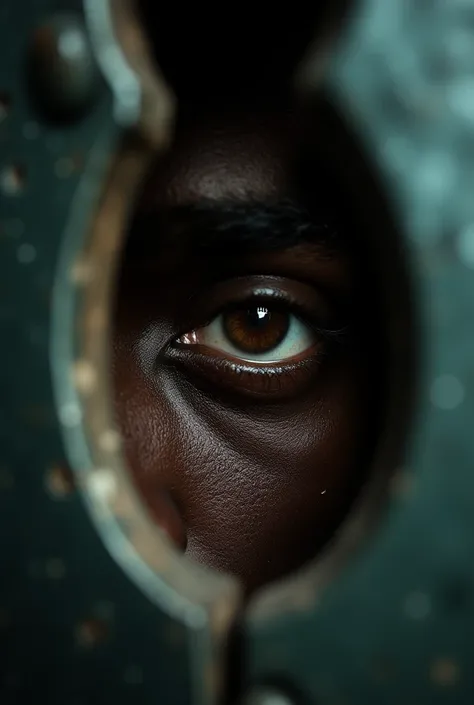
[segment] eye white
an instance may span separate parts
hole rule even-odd
[[[274,363],[288,360],[299,355],[314,344],[314,334],[310,327],[293,314],[289,314],[289,324],[287,332],[283,340],[276,346],[267,352],[257,353],[250,353],[242,350],[232,343],[225,332],[224,315],[220,314],[209,324],[199,331],[199,342],[206,346],[229,354],[244,361],[251,362]],[[257,315],[261,318],[266,315],[267,308],[257,309]]]

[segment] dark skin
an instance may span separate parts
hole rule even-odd
[[[136,483],[155,519],[189,557],[239,576],[248,592],[302,565],[327,543],[347,512],[362,481],[367,460],[369,417],[369,355],[363,346],[360,320],[364,314],[364,297],[349,245],[350,233],[332,233],[323,203],[315,215],[304,208],[294,177],[293,157],[298,131],[296,119],[284,112],[196,114],[179,122],[173,148],[148,179],[126,253],[118,291],[114,368],[117,417],[125,440],[125,452]]]

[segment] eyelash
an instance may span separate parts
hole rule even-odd
[[[315,335],[325,338],[334,340],[339,338],[344,335],[347,327],[335,328],[329,328],[321,325],[320,321],[312,310],[303,306],[297,301],[286,293],[275,289],[265,288],[265,294],[262,289],[256,290],[249,295],[237,297],[230,303],[222,307],[214,307],[206,318],[191,326],[188,324],[187,328],[181,330],[176,339],[186,334],[192,328],[193,330],[207,326],[219,315],[224,315],[234,310],[247,305],[258,306],[270,306],[285,313],[294,315],[311,328]]]
[[[340,341],[346,332],[346,327],[321,325],[321,319],[312,308],[303,306],[286,292],[268,287],[260,287],[241,297],[233,297],[233,302],[221,307],[215,306],[206,318],[192,327],[188,325],[186,330],[174,338],[168,348],[168,358],[184,368],[194,378],[196,372],[198,377],[211,384],[214,393],[222,389],[235,392],[240,396],[254,397],[264,401],[272,401],[293,396],[300,391],[304,392],[318,375],[314,372],[329,355],[329,346]],[[310,328],[320,345],[315,344],[314,349],[306,358],[264,364],[237,358],[233,359],[217,353],[213,355],[206,354],[199,349],[199,345],[178,345],[179,338],[192,331],[208,326],[217,317],[235,309],[246,305],[271,307],[296,317]]]

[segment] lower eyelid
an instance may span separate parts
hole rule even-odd
[[[194,346],[192,351],[186,345],[170,349],[167,356],[170,361],[206,382],[211,384],[213,389],[219,388],[237,393],[244,396],[272,400],[284,399],[308,388],[308,384],[315,376],[315,367],[322,363],[324,352],[320,344],[316,344],[310,356],[306,351],[304,359],[283,364],[279,363],[255,364],[236,359],[232,361],[228,356],[220,355],[214,355],[204,352],[205,346]]]

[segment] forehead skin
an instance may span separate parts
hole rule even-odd
[[[363,354],[354,343],[325,368],[310,394],[266,406],[240,406],[202,392],[171,366],[156,364],[156,351],[170,339],[166,322],[168,302],[188,295],[188,280],[196,275],[184,245],[177,243],[173,257],[167,249],[153,276],[147,277],[128,268],[125,260],[121,278],[116,313],[114,368],[116,411],[125,442],[126,455],[136,482],[153,514],[190,557],[241,576],[248,591],[293,569],[312,556],[328,540],[346,512],[360,480],[360,461],[366,445],[367,372]],[[287,197],[292,187],[289,166],[293,135],[292,118],[262,114],[256,117],[235,115],[180,122],[174,147],[149,180],[140,206],[143,210],[232,198],[241,202]],[[262,258],[262,267],[269,268],[268,259]]]
[[[202,114],[198,120],[184,118],[178,126],[174,147],[157,170],[146,191],[145,202],[154,206],[173,206],[199,203],[202,199],[213,201],[231,200],[244,202],[248,200],[263,201],[286,194],[290,186],[288,168],[291,146],[292,121],[290,116],[261,112],[256,115],[236,114],[218,116]]]

